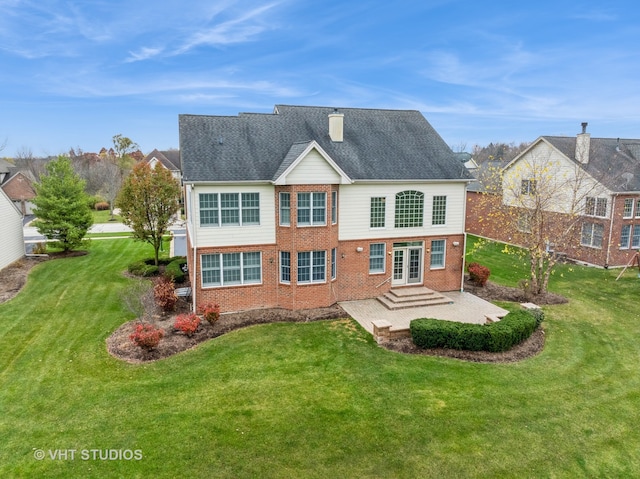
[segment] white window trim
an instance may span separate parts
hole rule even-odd
[[[312,227],[320,227],[327,226],[327,197],[326,192],[322,192],[297,192],[296,197],[296,226],[301,228]],[[309,224],[300,224],[298,221],[298,216],[299,206],[298,202],[299,198],[299,194],[309,194],[310,196],[309,216],[310,222]],[[314,203],[313,205],[314,195],[318,195],[316,194],[324,195],[324,219],[323,223],[314,223],[313,219],[314,209]]]
[[[296,253],[296,284],[301,285],[305,285],[322,284],[327,283],[327,250],[314,250],[312,251],[300,251]],[[300,281],[298,275],[300,269],[299,262],[299,253],[310,253],[309,276],[309,281]],[[322,251],[324,254],[324,280],[314,280],[313,277],[314,257],[315,253],[321,253]]]
[[[279,216],[278,220],[279,226],[288,227],[292,226],[291,225],[291,193],[289,192],[279,192],[278,201],[278,216]],[[289,204],[288,208],[289,214],[289,222],[287,223],[283,223],[282,220],[282,195],[285,194],[289,196]]]
[[[438,239],[436,240],[431,240],[430,248],[429,269],[433,271],[438,270],[442,270],[446,269],[446,257],[447,243],[446,239]],[[442,266],[432,266],[431,259],[431,255],[433,252],[433,242],[435,241],[442,241],[444,246],[444,248],[442,253],[443,257]]]
[[[383,261],[382,263],[383,267],[381,271],[373,271],[371,268],[371,262],[369,261],[369,270],[368,268],[369,275],[382,275],[386,273],[386,257],[387,253],[386,248],[386,243],[384,242],[377,242],[375,243],[370,243],[369,246],[369,260],[371,259],[371,248],[373,245],[377,245],[381,244],[384,248],[382,257]]]
[[[222,253],[202,253],[200,256],[200,282],[203,289],[227,288],[236,287],[254,286],[263,284],[262,251],[245,251],[241,252],[233,251],[232,252]],[[202,264],[203,257],[209,255],[218,255],[220,263],[220,284],[204,285],[203,274],[204,270]],[[232,253],[240,254],[240,283],[224,284],[224,268],[223,255],[226,254],[234,254]],[[258,253],[260,258],[260,281],[245,282],[244,277],[244,254],[248,253]]]
[[[261,196],[259,192],[226,192],[222,193],[218,192],[207,193],[201,192],[198,195],[198,225],[202,228],[222,228],[245,227],[260,226],[262,221],[261,200]],[[238,194],[238,204],[239,224],[222,224],[222,213],[221,194]],[[200,215],[201,205],[200,207],[201,196],[199,196],[205,194],[217,195],[217,217],[218,221],[217,224],[202,224]],[[243,216],[242,195],[245,194],[258,194],[258,209],[259,221],[256,223],[243,224]]]

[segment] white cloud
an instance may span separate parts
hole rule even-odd
[[[163,48],[158,48],[142,47],[136,52],[129,51],[129,58],[125,59],[125,63],[131,63],[139,61],[147,60],[154,57],[158,56],[163,50]]]

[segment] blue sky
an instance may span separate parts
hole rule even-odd
[[[0,144],[5,143],[3,157],[27,148],[37,155],[60,154],[75,146],[90,152],[111,144],[112,135],[122,134],[139,143],[143,152],[178,147],[178,114],[235,115],[239,112],[271,112],[276,104],[420,110],[449,145],[471,147],[497,141],[512,142],[531,141],[541,135],[575,135],[583,121],[589,122],[588,131],[595,137],[640,138],[640,8],[632,1],[541,0],[534,2],[427,0],[359,1],[266,0],[173,1],[105,0],[0,0]]]

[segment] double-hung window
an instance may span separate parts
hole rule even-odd
[[[635,200],[632,198],[625,198],[624,203],[623,218],[632,218],[633,216],[633,209]]]
[[[587,197],[585,207],[585,215],[590,216],[602,217],[606,217],[607,205],[607,198]]]
[[[315,192],[311,193],[297,193],[297,225],[301,226],[322,225],[326,225],[326,193],[322,192]]]
[[[331,251],[331,279],[334,280],[337,278],[337,248],[333,248]]]
[[[338,192],[336,191],[332,191],[331,196],[331,220],[332,224],[336,224],[337,222],[337,212]]]
[[[620,248],[623,249],[628,249],[630,245],[630,241],[632,225],[627,224],[622,226],[620,241]]]
[[[291,283],[291,252],[280,251],[280,281],[284,283]]]
[[[297,275],[297,283],[308,283],[325,282],[326,276],[326,251],[310,251],[308,252],[298,252],[298,259],[297,266],[298,270]]]
[[[261,283],[261,252],[246,252],[244,253],[224,253],[204,254],[201,257],[202,281],[202,287],[227,286]]]
[[[533,179],[523,179],[521,182],[521,194],[524,195],[535,195],[536,193],[537,181]]]
[[[237,226],[260,225],[260,198],[259,193],[200,193],[199,198],[200,226]]]
[[[291,207],[290,204],[290,193],[286,192],[279,192],[279,224],[283,226],[289,226],[290,224]]]
[[[370,228],[385,228],[385,217],[386,197],[371,197],[370,202]]]
[[[433,196],[432,217],[432,225],[446,225],[446,214],[447,196]]]
[[[369,274],[385,273],[385,250],[386,246],[385,243],[370,243],[369,264]]]
[[[601,248],[602,246],[604,227],[602,224],[585,222],[582,226],[581,237],[581,245],[586,246],[597,248]]]
[[[632,230],[632,239],[631,244],[632,248],[636,249],[640,248],[640,225],[634,225],[633,229]]]
[[[445,240],[443,239],[441,240],[432,240],[431,243],[430,268],[434,269],[445,268]]]

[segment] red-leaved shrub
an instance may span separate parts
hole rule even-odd
[[[200,310],[205,320],[209,322],[212,326],[219,318],[220,316],[220,304],[207,303],[202,306]]]
[[[187,314],[181,314],[176,317],[174,324],[174,328],[184,333],[190,337],[195,333],[199,326],[200,322],[200,318],[194,313]]]
[[[108,202],[97,202],[94,206],[95,210],[100,211],[109,210],[110,208],[110,206]]]
[[[163,276],[157,279],[154,286],[154,298],[159,307],[166,312],[173,311],[178,300],[175,290],[173,279]]]
[[[141,323],[136,325],[135,331],[129,336],[131,341],[139,347],[149,352],[157,346],[164,335],[164,330],[148,323]]]
[[[480,286],[485,286],[486,282],[487,282],[490,275],[490,270],[486,267],[474,262],[468,265],[468,269],[471,281],[475,283]]]

